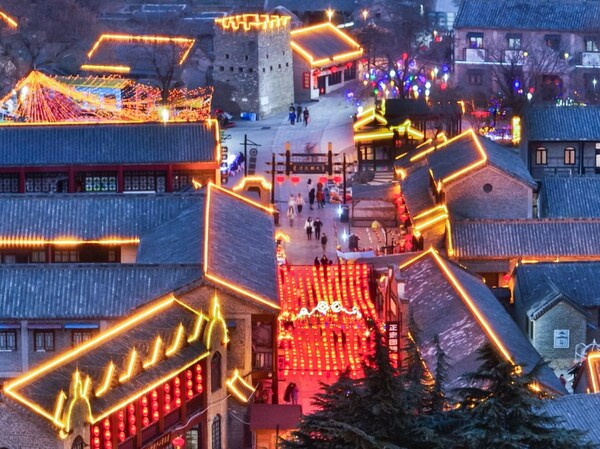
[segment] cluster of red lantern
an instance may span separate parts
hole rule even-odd
[[[288,176],[283,175],[278,175],[274,178],[279,184],[284,183]],[[289,178],[293,185],[300,183],[300,176],[292,175]],[[326,185],[330,177],[322,176],[317,179],[321,184]],[[336,183],[337,184],[342,182],[343,178],[337,175],[330,178]]]
[[[338,373],[349,367],[354,376],[359,376],[362,371],[362,361],[365,355],[372,350],[373,343],[369,337],[369,332],[365,324],[365,319],[370,318],[377,321],[377,312],[369,294],[368,280],[370,273],[367,265],[334,265],[325,267],[292,267],[279,273],[279,291],[282,304],[282,312],[280,316],[278,342],[284,358],[283,375],[294,374],[322,375],[331,372]],[[334,311],[330,307],[335,300],[340,303],[342,310]],[[329,305],[323,314],[317,307],[320,303]],[[304,309],[311,315],[298,316],[299,312]],[[360,316],[354,313],[354,306],[360,312]]]

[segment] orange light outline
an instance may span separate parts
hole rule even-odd
[[[116,369],[115,365],[112,360],[107,367],[105,373],[104,378],[100,387],[96,390],[95,397],[101,397],[105,392],[109,390],[114,373]]]
[[[8,26],[14,29],[18,28],[18,24],[16,20],[4,12],[2,11],[0,11],[0,17],[6,22]]]
[[[129,360],[127,366],[126,372],[122,374],[119,378],[119,382],[123,383],[125,381],[131,377],[134,373],[134,369],[138,358],[138,354],[135,348],[133,348],[129,356]]]
[[[366,110],[365,109],[361,115],[360,113],[359,120],[353,124],[353,128],[356,132],[359,128],[373,120],[375,120],[382,125],[387,125],[387,119],[383,116],[376,112],[375,108],[371,107]]]
[[[447,250],[448,254],[450,257],[454,256],[455,251],[454,251],[452,239],[452,235],[451,222],[449,219],[446,223],[447,231]]]
[[[450,139],[448,139],[444,142],[438,145],[430,147],[414,155],[410,159],[410,163],[418,160],[433,152],[438,150],[464,137],[470,133],[474,139],[475,137],[474,129],[470,128],[469,129],[458,135]]]
[[[115,41],[120,42],[127,41],[149,43],[166,43],[189,44],[178,62],[179,66],[183,63],[189,54],[191,49],[195,43],[195,39],[183,37],[173,37],[167,36],[145,35],[116,34],[102,34],[94,44],[87,54],[88,58],[91,58],[103,41]]]
[[[207,319],[201,311],[198,317],[194,326],[194,329],[191,335],[188,338],[186,342],[191,343],[199,338],[201,333],[203,329],[203,325],[205,322],[209,322],[208,317]]]
[[[84,64],[80,66],[80,69],[85,71],[106,72],[110,72],[126,74],[131,72],[131,67],[128,66],[116,65],[88,64]]]
[[[329,22],[325,22],[323,23],[290,31],[291,40],[292,39],[290,43],[292,48],[297,51],[313,66],[318,66],[341,60],[350,59],[354,59],[363,54],[363,50],[357,42]],[[351,46],[356,48],[354,50],[324,58],[315,60],[314,56],[299,44],[293,40],[294,36],[309,33],[325,28],[328,28],[344,40]]]
[[[204,257],[203,270],[206,278],[225,287],[268,306],[276,310],[280,310],[280,307],[276,304],[245,289],[209,273],[209,253],[208,249],[210,233],[209,221],[212,190],[216,189],[235,198],[239,199],[253,206],[272,215],[274,211],[272,208],[264,206],[238,194],[230,190],[223,188],[209,181],[206,195],[204,245]]]
[[[174,338],[170,347],[166,351],[166,356],[169,357],[177,352],[180,348],[184,340],[184,327],[182,323],[180,323],[176,331]]]
[[[19,246],[41,246],[45,245],[68,246],[76,246],[86,244],[94,244],[114,246],[119,245],[124,245],[139,244],[140,240],[139,238],[125,238],[121,239],[117,238],[113,238],[96,240],[85,240],[65,238],[51,239],[22,239],[4,238],[0,237],[0,247]]]
[[[262,29],[263,30],[285,27],[292,17],[284,16],[265,14],[240,14],[242,15],[228,16],[220,18],[215,18],[215,23],[221,26],[225,30],[230,30],[237,31],[241,28],[245,31],[249,31],[253,29],[258,30]]]
[[[257,176],[248,176],[242,179],[236,186],[232,187],[232,190],[237,192],[244,189],[247,183],[252,182],[259,182],[263,188],[270,191],[272,187],[271,183],[267,181],[264,177],[256,175]]]
[[[226,384],[232,393],[243,403],[247,403],[252,395],[256,391],[256,387],[254,387],[243,379],[240,375],[238,370],[236,369],[232,377],[226,381]],[[236,381],[239,381],[243,387],[250,391],[250,395],[246,396],[234,385]]]
[[[600,359],[600,352],[592,352],[587,354],[587,358],[589,374],[590,378],[591,378],[592,384],[593,393],[597,393],[600,392],[600,388],[598,382],[597,375],[597,371],[593,370],[593,366],[597,359]]]
[[[162,339],[161,338],[159,334],[156,339],[154,344],[152,353],[151,358],[147,361],[142,364],[143,368],[146,369],[152,366],[158,362],[160,354],[160,351],[163,345]]]

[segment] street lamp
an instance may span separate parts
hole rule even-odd
[[[592,82],[593,83],[594,91],[596,90],[597,79],[595,77]]]
[[[368,11],[369,10],[366,9],[362,10],[362,14],[363,20],[365,23],[366,24],[367,19],[368,15]]]
[[[326,14],[328,18],[328,19],[330,23],[334,14],[334,11],[330,8],[326,10]]]

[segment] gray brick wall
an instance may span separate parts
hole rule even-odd
[[[532,218],[533,193],[531,188],[494,168],[487,166],[463,177],[445,187],[446,203],[449,209],[453,213],[466,218]],[[490,184],[492,188],[489,192],[484,191],[485,184]]]
[[[252,112],[257,114],[258,118],[264,118],[273,114],[286,112],[290,104],[294,101],[293,94],[293,68],[289,29],[289,24],[287,27],[264,30],[239,31],[225,30],[216,25],[214,42],[215,54],[213,77],[215,81],[225,83],[233,89],[231,100],[238,104],[242,112]]]

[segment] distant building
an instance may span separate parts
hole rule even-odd
[[[544,178],[542,182],[538,197],[538,213],[540,218],[600,218],[600,177],[577,176],[575,177],[556,177]]]
[[[588,107],[560,107],[532,108],[527,111],[523,118],[521,146],[521,155],[533,177],[539,179],[550,176],[600,175],[600,130],[597,125],[600,121],[600,107],[586,106]]]
[[[357,75],[357,59],[362,56],[363,50],[358,43],[346,33],[331,23],[327,22],[298,29],[291,31],[291,45],[294,52],[293,56],[294,72],[294,88],[295,100],[299,102],[306,102],[312,100],[318,100],[319,96],[341,88],[349,81],[356,79]]]
[[[290,17],[273,15],[245,14],[215,19],[215,30],[214,43],[215,55],[213,77],[217,86],[215,104],[231,101],[231,109],[227,112],[254,114],[253,118],[261,119],[273,114],[286,112],[294,98],[292,51],[290,45]],[[217,98],[222,94],[229,95],[229,98]]]
[[[507,89],[521,90],[521,96],[531,92],[540,101],[553,101],[570,97],[592,103],[597,100],[596,85],[598,78],[597,66],[600,62],[600,42],[597,37],[600,3],[578,0],[566,3],[556,0],[541,2],[532,2],[525,0],[471,0],[462,3],[454,23],[454,72],[451,76],[450,82],[480,96],[483,101],[491,92],[500,91],[497,79],[505,76],[502,82]]]

